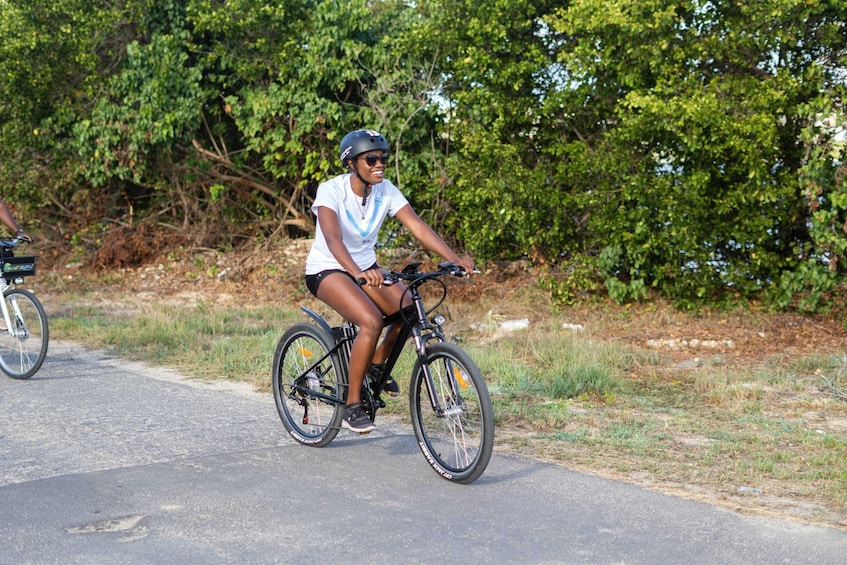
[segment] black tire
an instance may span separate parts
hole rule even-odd
[[[434,394],[444,411],[439,414],[432,409],[422,365],[419,360],[415,365],[410,386],[410,410],[413,428],[423,455],[436,472],[446,479],[454,482],[466,484],[477,480],[486,469],[493,450],[494,436],[494,417],[489,392],[480,371],[471,358],[459,347],[450,343],[436,343],[428,346],[426,362],[430,369],[435,387]]]
[[[11,327],[7,330],[0,330],[0,370],[14,379],[28,379],[40,369],[47,355],[49,336],[47,316],[41,303],[31,292],[21,289],[7,289],[3,295],[11,320]]]
[[[333,347],[332,339],[314,324],[298,323],[286,331],[279,342],[274,355],[272,379],[274,396],[278,413],[289,434],[299,443],[320,448],[331,442],[339,432],[344,409],[343,392],[346,388],[346,376],[339,370],[336,354],[323,359]],[[337,400],[331,401],[309,393],[309,389]]]

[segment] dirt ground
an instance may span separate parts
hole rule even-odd
[[[798,356],[843,349],[847,342],[845,314],[810,317],[792,313],[770,314],[753,306],[727,313],[718,311],[681,312],[658,298],[646,304],[619,306],[608,303],[578,304],[562,309],[554,308],[549,296],[538,287],[538,274],[529,264],[517,263],[481,265],[482,273],[469,284],[455,285],[451,288],[450,302],[470,312],[482,312],[503,319],[527,318],[533,322],[555,316],[584,327],[594,338],[616,340],[629,344],[652,348],[683,361],[692,357],[720,353],[728,363],[755,364],[776,356]],[[40,283],[59,288],[69,283],[96,286],[107,280],[117,281],[117,287],[130,292],[140,292],[155,284],[160,295],[173,296],[188,293],[213,296],[228,293],[248,293],[259,301],[296,303],[311,299],[302,286],[301,268],[311,240],[291,240],[287,244],[239,254],[225,254],[209,249],[173,252],[158,250],[140,256],[136,248],[150,249],[130,238],[121,237],[118,244],[105,245],[95,260],[95,271],[79,263],[66,264],[46,256],[41,262],[50,274],[49,280],[41,279]],[[412,260],[429,261],[415,251],[380,259],[388,268],[398,268]],[[130,257],[145,262],[141,267],[124,266]]]

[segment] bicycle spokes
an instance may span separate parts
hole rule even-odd
[[[439,314],[427,319],[446,297],[447,285],[439,278],[443,276],[463,276],[468,274],[454,263],[440,263],[436,272],[423,273],[418,271],[419,264],[409,265],[402,273],[390,272],[383,281],[386,286],[403,282],[407,286],[401,293],[398,315],[385,316],[385,325],[402,322],[401,331],[384,361],[387,375],[394,368],[409,337],[413,338],[417,354],[410,384],[409,398],[412,424],[420,448],[430,466],[445,479],[460,483],[470,483],[482,475],[493,452],[494,420],[490,397],[480,370],[463,349],[446,340],[443,331],[444,317]],[[348,374],[352,345],[357,336],[358,327],[348,322],[332,328],[321,315],[302,307],[314,323],[299,323],[288,329],[278,344],[274,359],[273,379],[274,395],[280,416],[287,430],[295,440],[306,445],[323,446],[333,440],[340,428],[349,385]],[[384,388],[384,378],[362,384],[361,402],[367,416],[373,421],[377,411],[386,405],[380,398]],[[426,292],[428,307],[420,288],[430,281],[441,287],[442,294]]]
[[[15,315],[15,320],[14,327],[15,337],[20,340],[25,340],[29,337],[30,333],[23,319],[19,315]]]
[[[274,396],[280,417],[291,436],[297,441],[306,445],[321,446],[330,442],[338,432],[344,403],[337,397],[337,392],[343,383],[336,368],[331,338],[313,324],[296,324],[285,333],[279,342],[274,356],[273,385]]]
[[[421,449],[433,468],[445,478],[452,481],[466,483],[475,480],[483,473],[493,449],[493,412],[486,388],[479,370],[465,352],[453,344],[440,343],[429,346],[427,358],[416,365],[411,398],[412,422]]]

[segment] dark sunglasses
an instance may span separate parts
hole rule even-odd
[[[362,157],[365,161],[368,166],[372,167],[376,165],[377,161],[381,162],[382,164],[386,164],[388,160],[388,155],[387,153],[380,155],[369,154]]]

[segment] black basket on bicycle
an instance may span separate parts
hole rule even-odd
[[[5,257],[0,257],[0,274],[3,278],[12,279],[23,277],[31,276],[35,275],[36,269],[37,256],[26,256],[18,257],[9,256]]]

